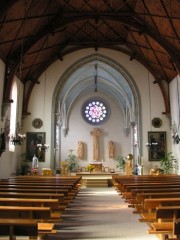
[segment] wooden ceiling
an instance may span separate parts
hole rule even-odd
[[[0,58],[6,63],[6,71],[5,76],[3,102],[8,102],[10,98],[10,91],[12,82],[14,75],[18,76],[27,89],[24,98],[24,115],[27,110],[27,106],[28,100],[34,85],[38,83],[38,78],[49,65],[58,59],[62,61],[65,55],[83,48],[94,48],[97,52],[100,47],[114,49],[129,55],[130,61],[136,59],[148,68],[155,78],[155,83],[158,83],[163,93],[163,83],[169,84],[173,78],[179,74],[180,70],[180,0],[0,0]]]

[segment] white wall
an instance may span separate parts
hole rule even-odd
[[[0,158],[0,178],[4,179],[9,177],[10,176],[15,174],[16,172],[17,161],[20,160],[21,151],[21,147],[20,146],[16,146],[14,152],[10,152],[9,149],[9,142],[7,138],[6,145],[6,151],[2,153],[1,157]],[[0,92],[0,106],[2,106],[3,91],[4,77],[5,67],[4,63],[0,60],[0,87],[1,85]],[[22,103],[23,87],[22,85],[17,78],[14,79],[17,81],[18,87],[18,95],[20,99],[19,99],[18,103],[20,107],[17,113],[20,117],[18,115],[18,120],[21,119],[21,112]],[[0,127],[4,132],[5,120],[8,119],[10,120],[10,103],[5,112],[5,115],[3,119],[1,117],[0,125]]]
[[[31,114],[26,117],[23,124],[25,132],[46,132],[46,143],[50,144],[50,150],[46,154],[46,159],[45,163],[40,163],[40,168],[49,167],[52,160],[51,157],[51,126],[52,108],[52,98],[57,83],[61,78],[62,74],[77,61],[89,55],[97,53],[92,49],[83,49],[65,56],[62,61],[55,61],[39,79],[40,84],[34,87],[29,103],[28,110]],[[143,140],[143,157],[145,169],[145,173],[149,173],[149,169],[158,163],[148,161],[148,153],[145,144],[147,141],[147,131],[167,131],[168,148],[171,149],[170,143],[171,137],[169,119],[161,113],[165,111],[162,95],[158,85],[151,83],[151,119],[154,117],[160,117],[163,123],[160,129],[155,129],[150,125],[149,104],[148,74],[147,70],[139,63],[135,60],[129,62],[129,57],[122,53],[107,49],[99,49],[98,53],[110,58],[114,61],[123,66],[129,73],[135,81],[140,94],[142,107],[142,129],[141,129]],[[128,139],[119,138],[122,134],[122,128],[120,125],[117,133],[117,122],[110,127],[110,121],[101,126],[107,134],[104,138],[105,156],[103,160],[105,159],[105,163],[113,166],[112,162],[108,162],[107,151],[107,142],[110,140],[115,141],[123,156],[129,153],[129,144]],[[64,141],[72,141],[72,145],[71,148],[77,148],[77,140],[83,140],[88,144],[88,152],[87,159],[91,159],[92,149],[91,151],[92,143],[92,139],[89,133],[92,128],[91,126],[85,126],[85,122],[82,122],[85,128],[85,132],[78,136],[74,139],[76,125],[73,126],[74,118],[78,124],[82,121],[75,114],[75,110],[73,110],[71,114],[70,123],[70,130],[67,139]],[[7,164],[9,170],[7,175],[13,173],[14,163],[9,159],[14,159],[16,154],[11,155],[10,153],[6,152],[0,158],[0,175],[4,174],[4,164]],[[33,118],[39,118],[43,119],[43,126],[39,129],[34,129],[32,125]],[[0,62],[0,83],[3,84],[4,65]],[[78,100],[75,105],[75,109],[79,108],[84,99],[83,98]],[[62,158],[64,158],[70,145],[65,148],[64,144]],[[26,151],[26,143],[23,144],[21,151],[22,153]],[[116,110],[117,106],[111,99],[110,103]],[[121,119],[121,113],[119,110],[118,115],[118,119]],[[89,139],[88,142],[85,138],[86,135]],[[0,90],[0,96],[2,96],[2,90]],[[116,121],[112,117],[111,121]],[[79,134],[82,132],[79,128]],[[86,160],[82,161],[83,165]],[[150,76],[152,78],[151,73]]]
[[[147,131],[167,131],[167,138],[169,143],[169,121],[167,117],[161,113],[165,111],[164,103],[161,92],[158,85],[152,83],[154,79],[152,81],[152,75],[147,72],[147,71],[141,64],[134,60],[129,62],[129,57],[122,53],[117,52],[112,50],[105,49],[101,49],[97,52],[109,58],[111,56],[112,60],[115,61],[124,67],[129,73],[135,81],[140,93],[142,108],[142,130],[143,144],[143,154],[142,152],[145,168],[145,172],[148,173],[150,168],[159,163],[157,162],[148,162],[148,152],[145,145],[148,140],[147,137]],[[31,113],[31,115],[27,117],[25,124],[27,131],[46,131],[47,140],[46,143],[50,143],[51,139],[51,107],[52,101],[51,101],[55,87],[61,76],[70,66],[80,59],[95,53],[94,49],[85,49],[69,54],[64,57],[63,61],[57,61],[49,67],[45,74],[42,75],[39,80],[41,85],[36,85],[32,93],[28,109]],[[32,121],[36,117],[45,118],[44,125],[41,129],[37,130],[32,128]],[[154,129],[151,125],[151,121],[150,121],[153,117],[161,117],[163,124],[159,129]],[[46,162],[41,164],[43,168],[50,165],[50,150],[46,154]],[[148,79],[148,74],[151,79],[151,97],[149,98]],[[121,150],[125,156],[127,147],[125,142],[125,148]],[[150,118],[149,112],[150,105],[149,101],[150,99],[151,105],[151,119]],[[81,138],[77,138],[73,144],[72,149],[77,142]],[[74,125],[71,124],[70,134],[74,131],[72,126]],[[64,154],[62,157],[63,159],[67,153],[67,149],[65,149]],[[111,139],[118,139],[118,136],[116,134]],[[73,121],[74,116],[72,112],[73,118],[69,121]],[[44,79],[46,87],[44,90]],[[43,97],[45,91],[45,100]],[[89,152],[88,158],[90,158],[90,154]]]
[[[98,93],[92,93],[81,98],[76,101],[70,114],[69,129],[68,135],[66,137],[62,136],[62,141],[61,145],[62,151],[62,160],[66,159],[69,154],[69,150],[72,149],[74,150],[74,154],[77,156],[78,141],[83,141],[85,148],[85,155],[83,160],[78,160],[79,166],[86,166],[89,162],[93,161],[93,139],[90,133],[94,128],[98,128],[102,130],[102,135],[99,139],[100,147],[100,154],[99,161],[103,161],[103,165],[112,168],[116,167],[115,161],[113,159],[109,159],[109,141],[113,141],[115,145],[115,157],[119,156],[118,155],[126,157],[131,151],[130,140],[130,136],[126,137],[124,132],[123,125],[123,117],[121,112],[116,103],[112,99],[112,98],[106,95]],[[94,96],[98,96],[103,98],[107,101],[110,106],[111,111],[110,118],[103,124],[98,126],[94,126],[85,122],[81,115],[81,106],[88,98]]]
[[[180,114],[179,116],[180,110],[180,76],[178,76],[170,83],[170,87],[169,91],[170,93],[171,111],[171,122],[173,125],[174,121],[177,127],[179,137],[180,135],[180,131],[179,127],[180,121]],[[173,154],[177,160],[178,164],[178,166],[180,165],[179,160],[180,162],[180,144],[172,143],[172,150]],[[178,169],[178,174],[180,174],[180,169]]]

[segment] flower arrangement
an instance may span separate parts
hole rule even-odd
[[[90,164],[86,166],[86,170],[90,172],[92,172],[94,168],[91,164]]]
[[[38,169],[36,168],[32,168],[31,171],[32,176],[33,175],[37,175],[38,173]]]

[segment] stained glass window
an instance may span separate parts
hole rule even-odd
[[[90,98],[83,104],[82,109],[82,115],[85,121],[91,124],[95,125],[99,125],[105,122],[109,116],[110,112],[110,109],[108,105],[105,100],[104,100],[100,98]]]

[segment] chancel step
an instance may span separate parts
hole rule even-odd
[[[108,183],[107,179],[87,179],[86,182],[86,187],[108,187]]]

